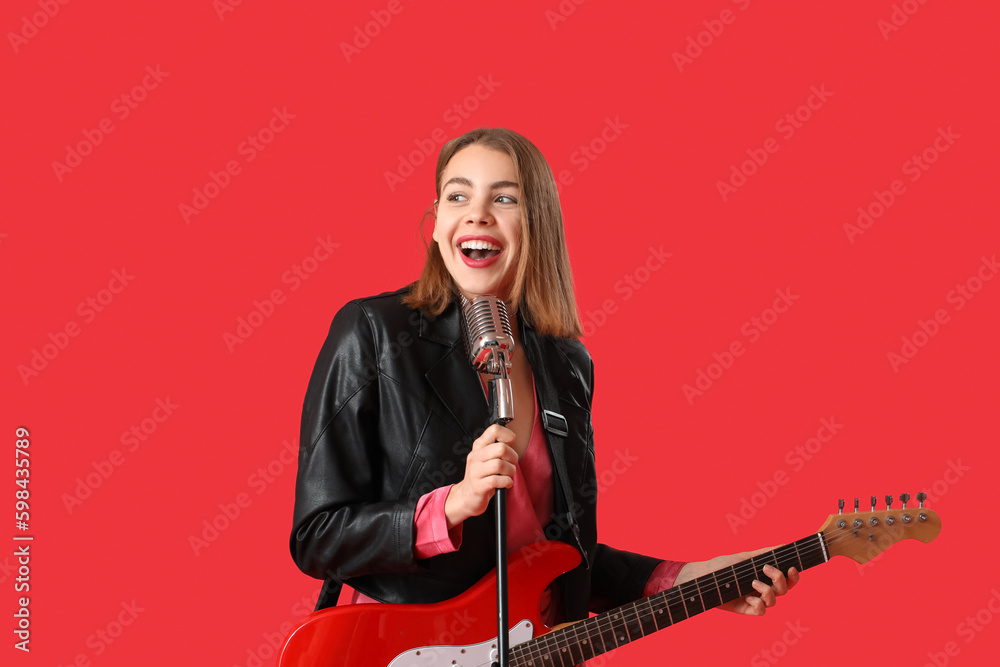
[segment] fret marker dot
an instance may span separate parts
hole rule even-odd
[[[694,601],[694,597],[693,596],[688,600],[692,602]]]

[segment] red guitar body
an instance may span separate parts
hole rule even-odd
[[[433,665],[476,665],[488,664],[490,649],[497,635],[496,591],[495,576],[489,575],[458,597],[432,605],[363,604],[333,607],[313,613],[292,630],[282,646],[277,667],[387,667],[395,660],[393,667],[429,667]],[[579,553],[568,544],[548,541],[524,547],[509,558],[509,616],[512,626],[519,626],[522,638],[511,638],[511,645],[550,631],[541,621],[538,607],[540,596],[551,581],[580,563]]]

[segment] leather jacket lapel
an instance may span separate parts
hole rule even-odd
[[[488,416],[488,404],[478,377],[469,364],[461,338],[462,334],[459,308],[453,302],[439,317],[431,317],[421,312],[420,337],[450,347],[447,353],[424,374],[435,393],[467,436],[474,437],[485,427]],[[481,400],[469,400],[478,395]]]

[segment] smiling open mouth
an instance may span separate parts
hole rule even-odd
[[[461,252],[467,257],[473,260],[482,260],[497,256],[501,252],[501,248],[495,244],[487,241],[476,240],[462,242],[460,245]]]

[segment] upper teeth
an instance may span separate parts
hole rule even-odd
[[[472,240],[470,241],[465,241],[460,244],[460,248],[467,249],[494,250],[500,250],[501,248],[497,245],[488,241],[480,240]]]

